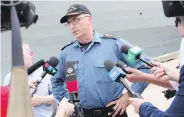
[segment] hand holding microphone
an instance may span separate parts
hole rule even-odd
[[[37,89],[38,86],[46,75],[47,74],[49,74],[53,76],[57,71],[57,69],[55,68],[58,64],[59,62],[58,58],[54,57],[52,57],[48,60],[50,61],[46,61],[43,66],[43,73],[41,75],[41,79],[35,82],[34,83],[35,87],[36,87],[34,91],[32,92],[31,96],[34,97],[32,96],[36,93]]]
[[[158,69],[159,65],[158,64],[154,64],[154,61],[153,63],[148,61],[145,59],[144,58],[142,55],[143,51],[140,47],[137,46],[131,47],[127,45],[125,45],[121,47],[121,52],[127,55],[127,58],[129,62],[136,62],[134,61],[139,60],[141,61],[151,68],[152,68],[152,69],[154,72],[157,66]],[[160,75],[164,76],[164,78],[172,79],[172,74],[169,73],[165,71],[161,72],[164,74],[156,74],[160,76],[162,76]],[[165,69],[167,69],[166,67]]]
[[[130,96],[128,100],[129,104],[131,104],[133,106],[136,113],[139,113],[139,109],[140,105],[144,103],[145,102],[146,102],[139,94],[135,93],[127,83],[124,78],[130,75],[131,75],[131,71],[130,70],[128,71],[125,70],[128,69],[134,70],[130,68],[123,62],[117,62],[116,64],[111,61],[105,61],[105,63],[104,63],[107,70],[108,72],[109,70],[109,76],[113,79],[111,80],[116,80],[114,81],[119,82],[119,80],[122,85],[123,83],[123,86],[127,89],[131,96],[131,98]],[[123,72],[124,71],[128,74],[126,74]],[[119,67],[122,68],[120,69],[118,68]],[[117,65],[118,66],[117,68],[116,66]],[[122,69],[123,70],[122,72],[121,70]]]
[[[140,71],[136,69],[130,67],[125,63],[121,61],[117,62],[116,65],[122,69],[126,74],[127,81],[128,80],[131,82],[143,82],[145,79],[146,73]]]
[[[30,87],[30,88],[34,88],[35,89],[36,88],[35,83],[35,81],[31,80],[30,81],[29,79],[28,84]]]
[[[127,89],[128,93],[122,95],[119,99],[112,102],[107,105],[108,106],[114,105],[115,104],[114,108],[115,112],[114,111],[113,117],[117,115],[119,112],[121,116],[122,115],[124,111],[129,104],[128,98],[130,97],[128,96],[135,98],[142,98],[139,94],[135,93],[132,89],[128,84],[124,78],[125,78],[127,74],[125,74],[125,72],[128,73],[124,68],[125,68],[128,66],[122,63],[116,63],[116,64],[109,60],[106,60],[104,63],[106,70],[107,70],[110,77],[113,81],[118,82],[119,82]]]
[[[132,89],[128,84],[126,80],[124,78],[128,75],[123,71],[127,71],[122,67],[117,67],[116,64],[109,60],[106,60],[104,63],[105,67],[108,72],[108,73],[112,80],[116,82],[120,82],[127,90],[131,96],[132,97],[138,98],[142,98],[139,94],[135,93]]]
[[[168,67],[162,63],[158,62],[151,62],[153,63],[155,67],[153,67],[152,66],[151,71],[158,79],[165,80],[172,80],[178,82],[179,80],[179,70],[173,69],[172,69]]]

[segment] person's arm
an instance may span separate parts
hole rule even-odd
[[[57,111],[55,117],[69,117],[73,114],[74,110],[74,105],[70,103],[65,100],[62,100],[59,104],[58,109],[57,107]]]
[[[151,69],[151,71],[158,79],[167,80],[172,80],[178,82],[179,80],[179,69],[175,69],[171,68],[168,66],[162,63],[158,62],[153,62],[151,63],[155,66]]]
[[[167,81],[163,81],[156,78],[154,75],[150,74],[145,74],[145,81],[150,83],[153,84],[164,87],[165,88],[172,88],[171,84]]]
[[[58,108],[58,109],[55,117],[67,117],[66,109],[61,107]]]
[[[139,112],[140,117],[167,117],[165,114],[165,112],[160,110],[154,106],[150,103],[148,102],[144,102],[146,103],[141,104]]]
[[[130,104],[134,107],[134,111],[138,114],[141,116],[139,117],[166,117],[164,112],[162,111],[161,111],[155,107],[150,103],[145,100],[146,99],[133,98],[129,98],[129,99]]]
[[[46,96],[42,96],[34,95],[31,100],[33,106],[37,106],[43,104],[54,104],[55,100],[53,96],[52,95]]]
[[[165,81],[157,78],[155,75],[151,74],[144,73],[136,69],[132,68],[127,68],[126,70],[130,73],[132,74],[127,74],[126,78],[131,82],[148,82],[152,84],[153,84],[167,88],[172,88],[172,87],[169,81]]]
[[[60,56],[59,59],[59,63],[56,68],[58,70],[56,74],[51,78],[52,92],[53,95],[57,102],[60,102],[64,97],[66,98],[70,97],[68,95],[68,93],[66,89],[65,79],[64,68],[64,58],[63,51],[62,51]]]
[[[130,67],[137,68],[143,72],[146,73],[150,74],[151,73],[149,68],[143,63],[139,61],[134,63],[130,63],[127,59],[127,55],[123,54],[121,51],[121,47],[124,45],[129,45],[131,47],[133,46],[128,42],[122,39],[118,39],[115,47],[117,53],[116,53],[118,58],[129,65]],[[131,86],[133,90],[137,93],[141,94],[144,90],[149,84],[148,82],[133,82]],[[147,58],[144,59],[148,59],[149,61],[151,60],[147,57]]]
[[[184,117],[184,108],[183,110],[184,104],[184,65],[181,69],[180,73],[179,86],[178,92],[177,92],[175,97],[169,108],[164,112],[155,107],[150,103],[143,100],[144,99],[130,98],[129,100],[130,102],[133,106],[135,111],[142,117]]]

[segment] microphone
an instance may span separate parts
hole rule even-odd
[[[27,69],[28,75],[30,75],[32,73],[40,67],[45,63],[44,59],[42,59],[40,60],[31,66]]]
[[[43,66],[43,74],[42,72],[41,77],[44,78],[47,73],[53,76],[54,76],[57,71],[57,69],[55,68],[58,64],[59,62],[58,58],[54,57],[52,57],[48,60],[50,61],[46,61]]]
[[[47,73],[53,76],[56,74],[57,70],[55,67],[57,66],[59,62],[58,58],[54,57],[52,57],[48,60],[50,61],[46,61],[43,66],[43,73],[41,75],[41,79],[35,82],[34,84],[36,88],[35,89],[32,93],[31,96],[34,97],[32,96],[36,93],[37,89],[38,86],[46,75]]]
[[[65,66],[66,82],[67,87],[69,94],[70,97],[69,102],[73,103],[75,106],[74,110],[75,108],[75,110],[72,116],[73,117],[84,117],[83,109],[82,108],[80,104],[79,103],[80,99],[79,101],[78,90],[78,83],[75,72],[74,67],[74,63],[73,61],[70,61],[66,62]]]
[[[137,46],[131,47],[127,45],[125,45],[121,47],[121,52],[122,52],[127,55],[128,59],[128,60],[133,61],[134,61],[138,59],[145,63],[146,64],[150,67],[154,67],[154,65],[149,62],[142,57],[141,55],[143,51],[140,47]]]
[[[108,72],[108,74],[112,80],[116,82],[120,82],[127,90],[131,96],[131,97],[138,98],[142,98],[139,94],[135,93],[125,80],[124,77],[125,79],[126,75],[121,68],[117,67],[116,64],[109,60],[106,60],[104,63],[105,67]]]
[[[68,63],[67,61],[65,65],[66,65],[65,69],[66,67],[65,71],[66,77],[66,82],[67,88],[69,92],[69,93],[78,92],[78,83],[76,77],[75,70],[74,69],[74,65],[73,61],[68,61]]]
[[[116,66],[121,68],[126,74],[131,74],[125,69],[129,67],[127,64],[121,61],[117,62],[116,61]]]
[[[130,46],[126,45],[125,45],[121,47],[121,52],[123,52],[123,53],[128,55],[128,59],[131,61],[134,61],[138,59],[145,63],[146,64],[151,68],[155,66],[149,62],[142,57],[141,55],[143,50],[139,47],[137,46],[135,46],[131,48]],[[164,75],[166,75],[172,79],[173,78],[164,71]],[[117,64],[120,65],[118,66],[122,68],[120,64],[121,63]]]

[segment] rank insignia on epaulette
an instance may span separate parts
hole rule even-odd
[[[119,38],[120,38],[120,37],[114,34],[104,34],[102,38],[107,39],[115,39],[115,40]]]
[[[63,50],[70,45],[76,42],[76,41],[77,40],[73,41],[70,43],[66,45],[62,48],[61,47],[61,52]]]

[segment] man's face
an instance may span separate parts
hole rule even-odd
[[[33,53],[29,46],[26,44],[27,45],[23,45],[23,54],[24,64],[25,68],[27,68],[31,66],[33,62]]]
[[[184,37],[184,23],[183,19],[184,21],[184,16],[180,16],[182,17],[176,17],[175,21],[175,25],[178,29],[182,37]]]
[[[81,37],[89,30],[89,28],[92,24],[92,19],[90,15],[86,14],[80,14],[82,15],[78,15],[68,16],[66,25],[70,28],[74,36],[79,39]]]

